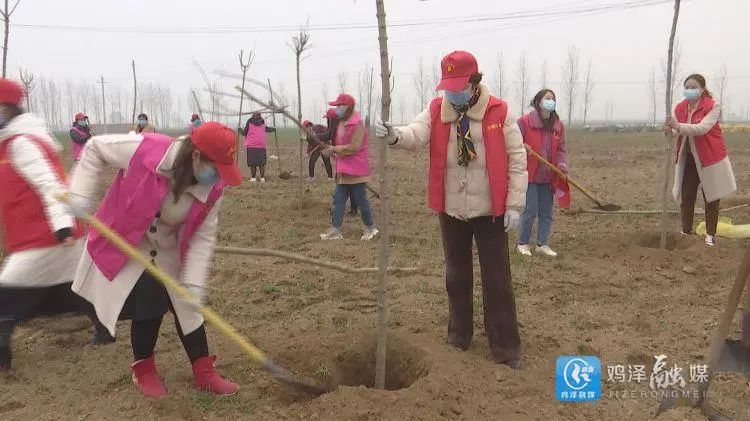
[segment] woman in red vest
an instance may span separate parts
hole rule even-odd
[[[445,90],[445,97],[433,99],[429,106],[409,125],[396,128],[387,123],[376,122],[376,134],[394,147],[414,149],[429,145],[430,160],[428,186],[428,206],[437,213],[441,229],[446,266],[446,286],[449,300],[448,343],[463,350],[468,349],[473,337],[473,269],[472,246],[476,240],[482,277],[485,329],[493,359],[514,368],[521,368],[522,354],[512,285],[507,232],[518,226],[527,188],[526,154],[520,132],[506,102],[491,95],[487,86],[480,83],[482,79],[474,56],[465,51],[455,51],[441,61],[442,78],[437,90]]]
[[[66,180],[60,157],[62,146],[53,138],[42,120],[30,114],[25,114],[20,107],[24,93],[20,85],[6,79],[0,79],[0,179],[3,183],[0,192],[0,218],[3,222],[2,227],[3,246],[7,253],[0,271],[0,371],[9,370],[11,363],[10,339],[17,322],[36,317],[70,312],[87,313],[95,322],[93,307],[70,290],[77,262],[82,252],[81,231],[73,214],[53,196],[66,190]],[[110,343],[113,339],[102,326],[97,324],[92,344]]]
[[[721,114],[721,105],[713,99],[711,94],[706,88],[705,78],[697,73],[685,78],[684,87],[685,100],[676,105],[673,117],[665,120],[665,133],[672,133],[678,136],[675,174],[673,188],[673,198],[681,203],[682,225],[682,234],[687,235],[691,234],[693,229],[694,207],[697,198],[698,186],[702,187],[705,204],[706,230],[705,243],[709,246],[714,246],[719,210],[719,200],[735,192],[737,188],[734,175],[719,122]]]
[[[72,178],[70,192],[79,204],[75,207],[83,211],[96,195],[106,169],[113,168],[121,170],[96,213],[98,217],[146,255],[151,256],[152,262],[175,278],[202,300],[210,268],[217,233],[220,202],[225,184],[240,185],[241,175],[236,164],[236,135],[231,129],[218,123],[208,122],[198,127],[190,136],[174,139],[155,133],[100,136],[93,137]],[[134,358],[131,368],[134,382],[146,397],[161,397],[167,392],[156,370],[154,352],[164,314],[169,310],[174,313],[177,332],[192,365],[194,376],[194,386],[200,390],[222,395],[235,393],[240,386],[222,378],[214,368],[215,356],[209,355],[203,317],[192,300],[186,300],[169,291],[137,262],[129,258],[94,231],[90,231],[76,274],[72,289],[93,304],[101,321],[114,336],[117,319],[131,319],[131,342]]]
[[[547,257],[556,257],[557,253],[551,249],[548,244],[553,218],[553,200],[556,195],[564,208],[569,204],[569,189],[565,188],[565,180],[562,180],[545,165],[538,162],[532,155],[527,158],[529,181],[526,197],[526,202],[521,223],[517,250],[521,255],[532,256],[529,244],[534,220],[538,218],[536,250]],[[518,125],[524,139],[524,143],[528,145],[536,152],[552,163],[564,173],[568,172],[565,151],[566,138],[565,129],[556,111],[556,95],[551,89],[543,89],[534,96],[531,105],[535,109],[518,119]]]
[[[72,142],[72,157],[75,162],[79,161],[86,143],[93,135],[89,122],[88,116],[80,112],[75,115],[73,124],[69,132]]]

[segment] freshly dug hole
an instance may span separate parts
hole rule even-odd
[[[648,232],[634,235],[633,241],[640,247],[656,249],[660,248],[661,233],[657,232]],[[666,249],[671,251],[674,250],[680,250],[687,249],[691,243],[691,237],[679,234],[679,233],[668,232],[667,234]]]
[[[370,388],[375,387],[376,345],[376,336],[369,335],[334,357],[333,365],[328,383],[329,389],[333,390],[339,386],[364,386]],[[390,335],[387,342],[385,388],[392,391],[407,388],[419,379],[427,375],[429,371],[425,352],[396,335]]]

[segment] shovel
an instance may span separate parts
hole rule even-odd
[[[730,420],[730,418],[713,407],[704,399],[714,372],[735,371],[747,374],[750,366],[750,356],[747,349],[742,342],[748,341],[750,333],[748,323],[750,319],[750,288],[745,294],[745,307],[743,311],[743,341],[734,341],[726,339],[728,332],[743,291],[747,285],[748,275],[750,275],[750,246],[748,246],[728,298],[727,304],[722,315],[718,326],[711,340],[708,365],[708,381],[701,383],[698,388],[698,399],[678,398],[663,398],[656,412],[657,416],[665,411],[680,406],[687,406],[698,407],[708,416],[711,421]]]
[[[526,144],[525,147],[528,153],[547,166],[556,174],[560,177],[563,177],[567,179],[568,183],[577,189],[596,204],[595,209],[602,211],[609,212],[617,211],[621,209],[620,206],[613,204],[603,204],[589,192],[572,179],[566,175],[558,168],[550,162],[533,150],[530,146]]]
[[[297,378],[290,372],[278,365],[251,343],[232,326],[211,309],[202,305],[197,305],[204,318],[225,336],[233,341],[254,361],[260,365],[267,371],[280,383],[303,393],[317,396],[326,393],[325,389],[306,380]],[[166,287],[176,293],[182,298],[198,302],[197,297],[190,291],[183,287],[174,279],[160,268],[152,263],[149,258],[142,254],[117,233],[96,217],[73,208],[77,216],[86,222],[122,252],[139,263]],[[57,199],[73,207],[73,203],[67,195],[58,195]]]

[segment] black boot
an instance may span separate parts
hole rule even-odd
[[[10,344],[11,338],[16,322],[12,319],[2,319],[0,322],[0,372],[8,371],[11,366],[11,353]]]
[[[92,338],[90,342],[91,345],[96,346],[109,344],[115,342],[115,339],[103,325],[98,321],[97,321],[92,329],[93,333]]]

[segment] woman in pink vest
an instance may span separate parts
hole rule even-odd
[[[480,83],[482,79],[475,57],[466,51],[454,51],[441,61],[442,79],[436,90],[445,90],[445,97],[433,99],[428,107],[410,125],[394,128],[388,123],[376,122],[376,134],[394,147],[414,150],[429,145],[428,206],[437,213],[442,235],[446,269],[445,279],[449,302],[448,317],[448,343],[462,350],[469,349],[473,334],[473,268],[472,245],[476,240],[482,277],[485,329],[493,360],[514,368],[521,368],[522,354],[512,285],[507,232],[518,226],[527,188],[526,155],[521,135],[506,102],[491,95],[487,86]]]
[[[705,204],[706,228],[705,242],[709,247],[716,244],[715,235],[718,222],[719,200],[735,192],[737,188],[734,175],[719,122],[721,114],[721,104],[714,100],[711,94],[706,88],[706,81],[702,75],[694,74],[685,79],[684,86],[685,100],[676,105],[673,117],[666,120],[664,129],[666,133],[672,133],[678,136],[675,174],[673,188],[673,198],[681,203],[682,225],[682,234],[691,235],[693,227],[694,210],[699,184],[702,188]]]
[[[562,180],[546,166],[531,155],[527,157],[529,182],[526,197],[526,203],[522,218],[517,249],[521,255],[532,256],[529,244],[534,220],[538,218],[536,250],[547,257],[556,257],[557,253],[551,249],[548,244],[553,218],[553,200],[556,195],[562,206],[566,208],[569,204],[569,191],[564,180]],[[536,152],[567,174],[568,170],[565,147],[566,141],[565,129],[556,111],[556,95],[551,89],[543,89],[534,96],[531,104],[534,109],[518,120],[518,125],[524,139],[524,143],[528,145]]]
[[[0,213],[3,247],[8,254],[4,257],[0,271],[0,373],[11,368],[11,337],[17,323],[40,316],[50,316],[67,312],[85,313],[95,322],[93,307],[71,290],[75,268],[82,251],[81,230],[74,216],[65,205],[55,199],[55,194],[66,192],[66,179],[60,156],[63,148],[50,134],[44,122],[33,115],[24,113],[20,107],[24,94],[23,87],[7,79],[0,79],[0,178],[2,185],[0,192]],[[114,340],[101,325],[97,325],[92,344],[103,344]]]
[[[342,227],[347,197],[351,196],[361,212],[361,217],[364,224],[364,230],[360,240],[368,241],[375,237],[379,232],[375,226],[366,188],[370,177],[369,135],[359,114],[354,109],[356,102],[352,96],[347,94],[340,94],[337,99],[329,104],[336,107],[336,113],[339,121],[334,138],[336,146],[328,146],[322,152],[323,156],[334,156],[336,164],[336,186],[333,196],[333,206],[332,227],[326,232],[319,235],[322,240],[332,240],[343,239]]]
[[[75,115],[73,125],[69,133],[72,141],[72,157],[74,162],[79,161],[86,143],[90,139],[92,135],[88,117],[83,113],[80,112]]]
[[[232,130],[218,123],[209,122],[196,129],[191,136],[174,139],[154,133],[100,136],[93,137],[73,176],[70,189],[81,210],[85,210],[100,188],[106,169],[114,168],[120,171],[97,213],[98,217],[146,255],[157,265],[202,299],[209,274],[218,225],[218,216],[224,184],[240,185],[241,175],[236,164],[236,136]],[[234,394],[239,386],[222,378],[214,369],[215,356],[209,355],[203,317],[192,300],[186,300],[169,291],[139,264],[122,253],[92,229],[76,273],[73,290],[93,304],[100,319],[113,336],[117,319],[131,319],[131,338],[134,360],[131,367],[134,381],[142,393],[149,397],[161,397],[167,392],[157,373],[154,352],[163,316],[168,310],[174,313],[178,334],[192,364],[195,388],[217,394]]]
[[[264,120],[259,112],[255,112],[247,121],[244,129],[238,128],[240,134],[245,136],[245,144],[247,155],[247,164],[251,171],[251,182],[257,182],[256,176],[259,169],[260,175],[260,181],[265,183],[265,169],[267,161],[267,134],[275,131],[276,129],[272,127],[267,127]]]

